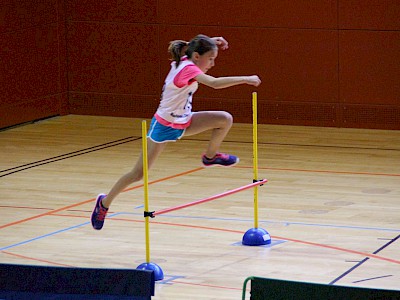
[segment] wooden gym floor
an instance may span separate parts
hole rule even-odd
[[[256,276],[340,285],[381,288],[400,290],[400,131],[393,131],[258,125],[259,178],[268,178],[269,183],[259,188],[259,227],[266,229],[272,237],[272,245],[256,247],[242,246],[240,242],[245,231],[253,227],[253,190],[247,190],[210,202],[161,215],[150,221],[150,260],[159,265],[165,273],[165,279],[156,283],[155,299],[241,299],[243,281],[250,276]],[[133,166],[141,148],[141,120],[136,119],[69,115],[0,131],[0,263],[109,268],[135,268],[145,261],[145,237],[143,211],[143,189],[141,183],[135,184],[115,200],[102,231],[93,231],[89,220],[96,195],[109,189],[116,180]],[[150,189],[150,210],[159,210],[194,201],[252,183],[252,128],[250,124],[234,124],[221,150],[238,155],[242,162],[233,168],[202,168],[199,159],[207,144],[209,132],[169,144],[149,173]]]

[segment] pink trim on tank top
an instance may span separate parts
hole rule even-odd
[[[186,66],[175,76],[174,81],[175,87],[176,85],[179,89],[187,85],[190,85],[197,80],[193,79],[198,75],[204,73],[195,65],[189,65],[187,66]]]
[[[191,122],[191,118],[188,122],[181,124],[173,123],[166,120],[161,117],[157,114],[154,115],[154,116],[159,123],[165,126],[170,127],[176,129],[185,129],[190,126]]]

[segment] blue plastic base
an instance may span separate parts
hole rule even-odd
[[[154,277],[155,281],[163,280],[164,279],[164,275],[162,270],[157,264],[153,263],[149,262],[151,263],[143,263],[139,265],[136,269],[141,270],[147,270],[154,271]]]
[[[271,243],[271,238],[269,234],[265,229],[259,228],[250,228],[244,235],[242,240],[242,244],[244,245],[251,246],[255,246],[266,245]]]

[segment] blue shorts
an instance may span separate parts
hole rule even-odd
[[[157,143],[161,143],[166,142],[175,141],[179,139],[184,135],[185,129],[176,129],[163,125],[157,121],[155,117],[153,117],[150,126],[147,136],[148,137],[153,141]]]

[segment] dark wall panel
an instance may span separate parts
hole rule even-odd
[[[351,104],[343,105],[343,127],[360,128],[390,129],[400,129],[400,105],[385,105]]]
[[[22,29],[45,24],[57,22],[57,12],[59,4],[57,0],[38,0],[32,1],[10,0],[1,0],[0,21],[0,33],[16,31]]]
[[[157,14],[157,0],[109,0],[105,1],[91,0],[66,0],[68,15],[70,21],[90,21],[113,22],[121,22],[152,23],[156,22]]]
[[[400,31],[353,31],[347,30],[340,32],[339,36],[340,62],[340,98],[342,103],[394,105],[400,105]]]
[[[84,93],[70,92],[69,97],[69,109],[71,114],[92,115],[107,115],[123,117],[151,118],[158,106],[159,102],[154,96],[119,94],[109,94],[90,92],[92,93]]]
[[[66,22],[67,14],[65,2],[64,0],[58,0],[58,10],[57,14],[58,18],[57,22],[58,26],[58,44],[59,76],[60,80],[59,81],[59,88],[61,92],[67,94],[68,88],[68,64],[67,41],[67,24]],[[68,110],[62,112],[63,115],[69,113]],[[66,107],[68,101],[64,102],[64,107]]]
[[[66,51],[65,37],[64,4],[63,0],[20,1],[12,0],[4,0],[2,4],[0,16],[0,84],[1,88],[0,99],[0,128],[9,126],[57,114],[68,114],[67,100]]]
[[[200,0],[185,1],[173,0],[158,0],[158,6],[159,21],[166,24],[193,25],[212,25],[228,27],[236,26],[243,27],[273,27],[296,28],[337,28],[337,0],[266,0],[222,1]]]
[[[57,25],[51,24],[2,34],[0,40],[0,45],[1,57],[5,59],[0,65],[2,75],[6,79],[2,85],[3,93],[0,93],[0,102],[4,105],[42,97],[51,94],[56,94],[58,91],[58,48]]]
[[[157,46],[157,28],[151,25],[112,23],[73,22],[68,27],[69,77],[69,90],[73,92],[97,92],[119,94],[129,94],[158,95],[159,69],[158,52],[148,50]]]
[[[319,126],[328,126],[335,127],[341,121],[337,105],[321,103],[301,102],[291,102],[287,101],[281,102],[262,99],[258,99],[258,123],[263,124],[281,124],[296,125]],[[252,123],[252,104],[251,97],[239,101],[236,99],[221,99],[197,97],[194,104],[195,110],[224,110],[230,112],[233,116],[235,122],[248,123]]]
[[[400,1],[396,0],[339,0],[339,29],[358,29],[381,30],[400,30]]]
[[[0,107],[1,113],[0,124],[0,128],[2,128],[26,122],[60,114],[61,111],[66,111],[65,104],[67,100],[67,93],[52,95],[25,101],[21,102],[16,102],[11,105],[5,105]]]

